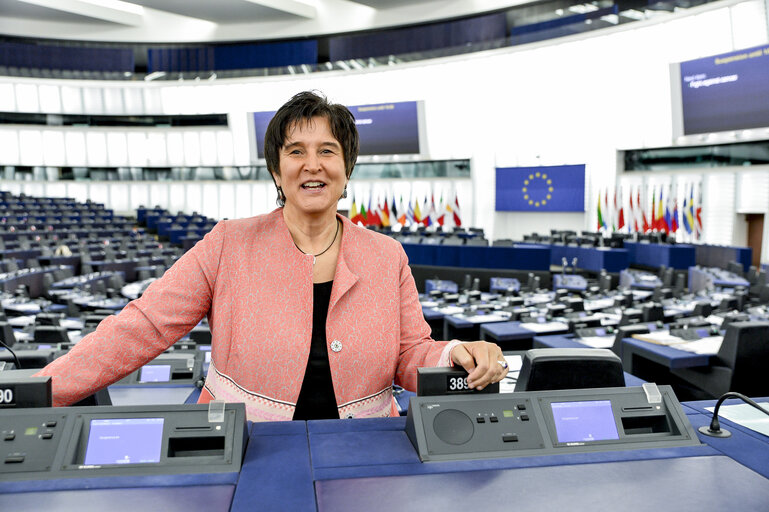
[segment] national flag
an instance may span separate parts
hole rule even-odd
[[[598,193],[597,208],[597,231],[607,228],[605,223],[601,206],[601,194],[600,189]]]
[[[372,208],[371,203],[371,196],[369,202],[369,208],[368,215],[367,226],[372,226],[381,227],[381,219],[378,210],[378,205]]]
[[[689,204],[687,195],[685,189],[684,194],[684,199],[682,211],[682,221],[685,232],[690,236],[692,232],[692,221],[691,217],[689,213]]]
[[[409,219],[409,216],[412,215],[413,217],[413,212],[410,212],[410,204],[408,208],[404,209],[403,206],[402,196],[399,196],[399,206],[403,213],[400,214],[397,218],[398,222],[403,226],[405,226]]]
[[[393,193],[393,196],[390,209],[390,219],[391,225],[395,225],[393,224],[399,223],[399,217],[396,206],[395,196]]]
[[[703,231],[702,214],[702,186],[703,185],[699,184],[698,189],[698,198],[697,205],[695,211],[695,235],[697,239],[701,239]]]
[[[622,195],[622,190],[620,186],[619,191],[619,205],[617,225],[617,229],[620,230],[624,229],[625,224],[624,211],[624,207]],[[615,188],[615,209],[617,206],[617,191]]]
[[[693,195],[694,185],[692,182],[689,192],[688,204],[684,208],[684,213],[685,225],[689,224],[688,225],[687,232],[691,235],[693,234],[695,229],[696,229],[694,215],[693,204],[694,200]]]
[[[415,224],[417,221],[414,210],[412,202],[408,202],[407,217],[407,222],[410,226],[411,225]]]
[[[453,212],[454,225],[457,227],[461,227],[462,223],[460,213],[460,206],[458,201],[458,197],[455,191],[455,199],[454,203]]]
[[[443,227],[445,222],[445,209],[443,203],[443,198],[442,193],[439,200],[439,204],[436,211],[436,222],[439,226]]]
[[[650,226],[651,230],[657,230],[659,226],[656,215],[657,210],[656,205],[656,188],[652,186],[652,201],[651,220],[651,224]]]
[[[611,217],[612,219],[612,213],[609,208],[608,193],[608,188],[607,188],[604,195],[603,212],[605,223],[606,230],[612,225]]]
[[[666,233],[672,231],[673,222],[672,221],[672,210],[671,206],[672,200],[672,186],[668,191],[667,196],[667,200],[664,204],[664,220],[666,229]]]
[[[351,220],[354,224],[363,223],[365,220],[361,212],[359,214],[356,204],[355,199],[353,196],[352,204],[349,216]]]
[[[635,233],[640,231],[639,221],[638,223],[637,207],[635,205],[633,199],[632,188],[631,186],[629,197],[629,212],[632,219],[632,226]]]
[[[637,190],[636,203],[639,210],[640,210],[642,223],[642,228],[644,233],[648,232],[651,228],[644,206],[641,202],[640,190],[641,186]]]
[[[391,225],[389,206],[385,196],[384,205],[381,209],[380,207],[381,215],[380,215],[382,226],[385,227],[390,227]]]
[[[360,220],[364,226],[368,226],[368,213],[364,204],[362,202],[360,209],[360,213],[359,215],[361,219]]]
[[[674,197],[673,200],[672,222],[671,229],[672,232],[675,233],[677,232],[679,227],[678,220],[678,216],[677,197]]]
[[[669,231],[669,227],[664,217],[663,200],[663,190],[660,186],[659,195],[659,200],[657,204],[658,211],[657,212],[657,217],[659,224],[659,231],[663,231],[667,232]]]
[[[430,205],[428,211],[427,211],[423,220],[423,224],[428,227],[435,223],[435,209],[434,194],[431,193]]]
[[[421,224],[423,220],[421,212],[419,206],[419,202],[415,197],[414,202],[413,214],[414,216],[414,222],[418,224]]]

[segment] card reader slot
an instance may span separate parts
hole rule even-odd
[[[672,432],[667,416],[663,415],[655,415],[651,416],[629,416],[621,418],[623,428],[625,436],[647,434],[657,434],[678,435],[678,432]]]
[[[225,439],[223,436],[208,436],[206,437],[173,437],[169,439],[168,452],[168,457],[199,457],[203,456],[210,457],[224,457]]]

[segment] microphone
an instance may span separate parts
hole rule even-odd
[[[763,408],[756,402],[744,395],[736,392],[727,392],[719,398],[714,409],[712,419],[709,426],[703,426],[698,429],[702,434],[712,437],[726,438],[731,436],[731,432],[720,428],[720,424],[718,418],[718,412],[721,405],[727,398],[738,398],[742,400],[765,414],[769,415],[769,411]]]

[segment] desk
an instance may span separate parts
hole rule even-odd
[[[560,245],[550,245],[550,265],[562,266],[562,259],[566,258],[570,264],[577,257],[577,267],[586,270],[593,272],[599,272],[603,270],[614,273],[628,268],[629,260],[628,255],[628,251],[624,249],[616,249],[604,247],[597,248],[591,247],[568,246]]]
[[[554,328],[537,332],[521,327],[521,322],[514,321],[512,322],[505,322],[483,325],[480,330],[481,339],[493,342],[497,344],[504,350],[526,350],[532,348],[532,344],[536,336],[540,336],[550,334],[562,334],[567,332],[569,328]]]
[[[769,480],[726,455],[725,451],[707,444],[689,447],[466,461],[421,463],[405,432],[405,418],[310,421],[305,424],[296,422],[255,424],[232,506],[232,512],[252,510],[256,502],[263,510],[350,511],[434,510],[451,511],[472,508],[495,511],[588,510],[672,511],[676,510],[724,510],[738,505],[741,510],[764,510],[769,502]],[[765,468],[769,459],[769,441],[755,443]],[[706,416],[690,411],[697,424]],[[735,440],[745,443],[746,435]]]

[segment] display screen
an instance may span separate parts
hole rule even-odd
[[[683,131],[684,135],[765,127],[769,126],[769,102],[765,101],[769,94],[769,46],[765,45],[734,52],[680,63],[680,71],[681,103],[683,115]]]
[[[360,146],[359,155],[420,154],[420,148],[418,102],[411,101],[357,106],[347,106],[354,116],[359,135]],[[264,158],[264,141],[266,129],[275,112],[254,112],[253,118],[258,158]]]
[[[86,465],[109,465],[120,464],[153,463],[159,463],[162,443],[164,418],[123,418],[121,419],[94,419],[90,421],[90,427],[84,463]]]
[[[606,440],[615,440],[619,438],[615,419],[613,413],[611,401],[607,400],[600,400],[596,401],[558,402],[551,403],[551,405],[558,443],[588,442]]]
[[[139,382],[169,382],[171,374],[171,365],[147,365],[141,368],[139,378]]]

